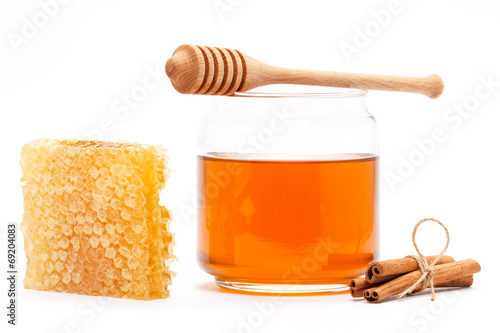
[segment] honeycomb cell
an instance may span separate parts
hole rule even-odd
[[[25,144],[21,152],[22,183],[24,199],[24,214],[21,228],[24,234],[27,265],[24,286],[29,289],[148,300],[168,297],[173,274],[168,267],[172,259],[173,237],[168,228],[171,221],[170,211],[159,205],[159,193],[164,188],[169,172],[165,151],[158,146],[98,141],[59,140],[42,139]]]

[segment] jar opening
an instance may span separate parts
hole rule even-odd
[[[261,87],[245,92],[237,92],[228,97],[242,97],[265,98],[345,98],[362,97],[366,96],[367,90],[330,87],[295,85],[271,85],[269,86]]]

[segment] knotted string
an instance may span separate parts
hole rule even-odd
[[[413,292],[414,289],[422,282],[422,291],[430,286],[432,295],[431,301],[435,301],[434,280],[434,266],[440,259],[448,247],[450,239],[448,230],[444,224],[438,220],[433,218],[426,218],[419,221],[415,226],[413,231],[412,238],[413,244],[419,256],[413,255],[406,256],[415,259],[417,263],[422,274],[420,278],[410,287],[396,297],[401,298]],[[447,239],[445,246],[441,252],[434,260],[430,265],[425,258],[420,251],[416,243],[415,239],[417,230],[420,225],[426,221],[433,221],[437,223],[445,230]]]

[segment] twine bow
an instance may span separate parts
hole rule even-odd
[[[434,279],[434,266],[439,260],[447,249],[450,241],[449,234],[448,230],[444,224],[438,220],[433,218],[426,218],[419,221],[415,226],[413,231],[412,238],[413,244],[419,256],[413,255],[409,255],[406,257],[410,257],[416,260],[420,270],[422,273],[421,277],[410,287],[398,295],[397,297],[401,298],[413,292],[414,289],[422,282],[422,290],[428,288],[430,285],[432,296],[431,300],[435,302]],[[434,260],[430,265],[420,251],[416,243],[415,238],[418,227],[425,221],[433,221],[437,223],[445,230],[447,239],[445,246],[441,252]]]

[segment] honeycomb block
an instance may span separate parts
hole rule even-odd
[[[162,148],[155,146],[113,142],[41,139],[26,144],[21,151],[22,183],[24,199],[24,214],[21,226],[24,235],[27,264],[24,286],[29,289],[148,300],[168,297],[173,274],[168,267],[172,258],[173,237],[168,228],[171,218],[170,211],[159,205],[159,193],[164,187],[169,172],[166,154]]]

